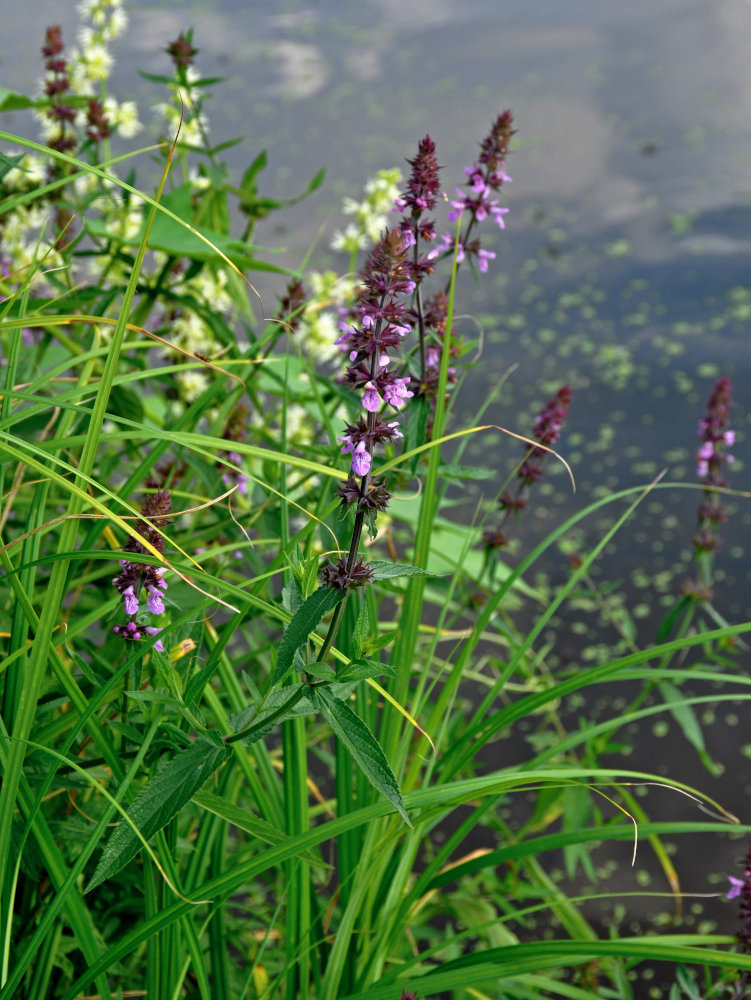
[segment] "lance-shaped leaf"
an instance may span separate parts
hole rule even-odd
[[[407,824],[411,827],[398,784],[383,750],[368,727],[350,707],[347,703],[338,698],[324,685],[311,688],[311,698],[336,735],[341,740],[373,786],[395,807]]]
[[[277,661],[272,683],[276,684],[283,679],[293,664],[295,654],[306,641],[313,630],[325,615],[333,609],[345,595],[345,590],[330,589],[322,586],[307,598],[289,623],[279,646]]]
[[[437,576],[441,574],[432,573],[422,568],[406,563],[397,563],[386,560],[373,560],[368,564],[373,573],[373,580],[383,580],[401,577],[426,576]]]
[[[177,754],[145,785],[127,811],[127,815],[146,841],[166,825],[203,785],[207,779],[232,753],[231,748],[201,736],[190,746]],[[115,874],[137,854],[141,846],[141,840],[129,822],[123,818],[107,843],[94,873],[87,887],[87,892]]]

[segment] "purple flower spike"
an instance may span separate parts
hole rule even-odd
[[[144,635],[156,635],[162,629],[150,630],[154,627],[137,622],[136,617],[139,613],[139,595],[142,589],[146,590],[148,611],[153,615],[163,614],[165,610],[162,594],[169,588],[165,579],[166,567],[142,564],[135,558],[119,560],[121,571],[112,581],[114,586],[122,595],[125,612],[130,619],[124,624],[114,626],[113,632],[128,642],[138,642]],[[161,528],[170,509],[171,501],[169,493],[165,490],[148,497],[141,506],[141,515],[135,525],[138,534],[144,538],[159,552],[163,551],[164,539],[157,529]],[[134,557],[146,550],[141,542],[131,536],[125,544],[125,552]]]
[[[703,578],[695,583],[688,582],[684,587],[685,592],[701,599],[708,599],[711,592],[708,575],[710,563],[703,558],[717,549],[720,543],[716,526],[727,518],[725,507],[718,499],[716,488],[726,487],[727,483],[723,476],[723,465],[732,463],[734,457],[725,450],[735,443],[735,431],[728,427],[731,401],[730,381],[724,376],[717,381],[708,401],[706,416],[699,421],[698,434],[701,443],[696,453],[696,475],[705,487],[704,498],[699,508],[697,530],[693,537],[696,558],[701,561]]]

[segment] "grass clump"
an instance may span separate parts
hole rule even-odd
[[[459,424],[456,402],[476,356],[457,317],[458,271],[469,270],[478,281],[495,264],[488,228],[504,229],[514,122],[510,111],[496,115],[445,214],[438,154],[429,134],[418,142],[407,176],[385,169],[343,207],[352,220],[332,243],[349,257],[344,273],[284,270],[254,241],[256,224],[285,205],[260,193],[266,153],[259,153],[237,182],[209,138],[208,87],[190,31],[166,45],[172,71],[151,78],[168,96],[157,106],[165,137],[134,153],[113,146],[138,134],[138,110],[107,92],[113,42],[128,24],[121,3],[83,3],[79,50],[67,52],[59,27],[46,31],[42,93],[34,98],[3,90],[1,108],[33,110],[42,127],[42,142],[4,132],[0,169],[0,331],[3,347],[0,423],[0,770],[0,1000],[130,996],[185,998],[629,997],[639,963],[669,963],[673,996],[744,996],[748,971],[748,869],[730,885],[742,904],[740,937],[693,932],[625,934],[595,924],[591,902],[616,895],[592,857],[592,845],[640,839],[662,873],[680,914],[683,889],[666,838],[724,833],[734,819],[708,795],[667,777],[622,768],[627,724],[654,716],[672,718],[711,776],[697,705],[750,695],[735,658],[751,623],[729,624],[712,602],[713,557],[725,518],[723,471],[733,442],[728,379],[719,379],[700,427],[696,573],[651,641],[641,638],[625,601],[618,602],[613,643],[596,664],[547,662],[546,628],[583,593],[607,614],[616,604],[594,578],[592,565],[651,490],[679,488],[656,482],[589,501],[528,553],[513,535],[547,469],[558,462],[576,386],[557,385],[532,425],[493,435],[485,400],[469,427]],[[462,464],[466,443],[478,432],[513,448],[517,464],[468,524],[454,516],[460,491],[501,464],[494,453],[481,470]],[[603,536],[571,553],[571,573],[554,588],[541,589],[532,574],[551,547],[565,546],[596,511],[611,516]],[[598,722],[587,716],[586,698],[615,683],[632,699]],[[652,821],[638,792],[656,783],[679,804],[671,820]],[[146,152],[160,164],[153,195],[135,181]],[[277,307],[267,307],[266,282],[284,283]],[[576,726],[567,706],[585,705]]]

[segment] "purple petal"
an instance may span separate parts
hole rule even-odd
[[[726,898],[731,899],[738,897],[743,891],[745,884],[744,880],[738,878],[733,876],[728,876],[731,885]]]
[[[362,477],[368,474],[370,470],[372,461],[371,456],[367,450],[364,442],[360,441],[353,452],[352,463],[352,468],[355,474]]]

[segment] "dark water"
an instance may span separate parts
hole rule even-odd
[[[288,247],[282,261],[295,267],[323,226],[316,262],[343,270],[347,261],[327,250],[342,195],[359,196],[365,179],[379,168],[402,165],[426,131],[436,140],[446,188],[451,191],[497,112],[513,107],[520,132],[509,168],[507,231],[485,236],[498,255],[480,288],[463,281],[460,311],[470,307],[484,334],[483,363],[472,373],[471,395],[480,398],[511,365],[518,366],[486,420],[524,433],[545,397],[567,380],[575,391],[563,449],[577,476],[577,497],[571,497],[563,475],[552,470],[538,497],[538,518],[524,525],[528,543],[604,492],[649,481],[664,468],[669,482],[693,480],[696,424],[716,378],[732,377],[737,438],[732,478],[737,489],[751,489],[745,457],[749,444],[751,353],[746,349],[751,311],[751,58],[751,7],[729,0],[629,0],[628,4],[585,0],[428,0],[355,4],[216,0],[210,3],[131,2],[131,31],[117,45],[113,93],[138,100],[145,122],[155,89],[135,76],[134,68],[165,72],[163,46],[181,30],[194,25],[201,72],[227,76],[210,111],[213,138],[247,137],[228,157],[239,171],[264,147],[268,150],[267,192],[283,196],[297,193],[321,165],[329,168],[325,186],[304,204],[270,219],[258,242]],[[675,491],[650,496],[597,564],[597,579],[623,583],[635,608],[640,643],[647,644],[687,574],[697,494]],[[706,790],[744,820],[751,818],[747,708],[705,714],[710,748],[725,774],[712,780],[669,722],[645,727],[625,767],[652,769]],[[72,2],[35,0],[33,26],[22,4],[5,11],[1,80],[16,90],[33,90],[42,25],[60,22],[71,39],[76,11]],[[749,560],[751,505],[738,499],[718,558],[717,603],[731,622],[751,615]],[[745,851],[745,844],[717,839],[680,844],[676,861],[686,891],[712,891]],[[555,657],[595,662],[601,640],[588,613],[572,610],[552,633]],[[469,453],[508,473],[518,448],[497,435],[475,440]],[[710,904],[694,914],[688,901],[688,927],[710,918],[719,930],[732,930],[735,905]],[[649,873],[629,870],[630,848],[602,863],[616,868],[619,887],[636,888]],[[649,807],[684,819],[693,815],[683,801],[650,795]],[[588,522],[579,544],[596,539],[612,520],[613,510]],[[541,567],[552,580],[565,578],[566,560],[561,554]],[[644,918],[664,907],[629,902],[629,910]],[[606,698],[587,711],[611,711]]]

